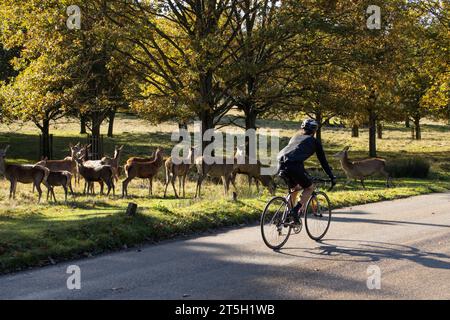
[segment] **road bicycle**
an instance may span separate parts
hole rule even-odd
[[[293,192],[289,191],[285,197],[277,196],[268,201],[262,214],[260,223],[262,236],[264,243],[270,248],[276,250],[281,249],[288,240],[292,232],[296,234],[300,233],[303,227],[302,219],[300,219],[300,225],[293,225],[293,219],[289,213],[291,209],[291,196]],[[302,214],[306,231],[310,238],[316,241],[321,240],[325,235],[330,227],[331,219],[331,204],[329,198],[325,192],[319,190],[320,185],[330,183],[332,187],[328,188],[329,192],[334,186],[331,180],[318,178],[311,178],[316,188],[306,203],[306,209]]]

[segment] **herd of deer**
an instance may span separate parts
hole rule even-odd
[[[5,159],[9,146],[4,149],[0,149],[0,172],[10,183],[10,198],[15,198],[17,183],[30,184],[37,190],[40,202],[42,195],[41,184],[47,187],[47,201],[51,195],[56,203],[54,188],[59,186],[64,189],[66,202],[69,191],[73,196],[72,179],[79,184],[81,176],[85,181],[83,194],[95,194],[94,187],[95,182],[100,184],[100,193],[103,194],[104,184],[108,187],[107,196],[112,192],[115,196],[115,181],[119,181],[120,171],[120,158],[123,148],[116,146],[113,157],[105,157],[100,160],[87,160],[90,146],[78,143],[70,146],[70,155],[62,160],[49,160],[45,158],[33,165],[19,164],[6,164]],[[178,198],[180,191],[185,198],[185,188],[186,178],[191,168],[196,167],[198,175],[195,197],[201,197],[201,184],[207,176],[214,178],[221,178],[224,186],[224,194],[228,193],[230,182],[236,190],[235,179],[237,174],[244,174],[248,176],[250,186],[252,179],[254,179],[259,193],[259,182],[268,188],[272,195],[275,191],[275,184],[272,177],[260,175],[262,165],[258,160],[256,164],[237,164],[236,160],[233,164],[228,164],[225,159],[222,164],[206,164],[202,157],[194,158],[194,148],[190,150],[187,161],[173,161],[172,156],[164,160],[164,154],[162,148],[157,148],[155,154],[147,158],[132,157],[128,159],[123,167],[126,177],[122,183],[122,197],[128,196],[128,185],[134,178],[149,179],[149,194],[152,196],[153,180],[164,163],[166,177],[164,194],[166,198],[168,185],[172,185],[176,197]],[[174,182],[179,178],[179,188],[178,193]]]
[[[123,148],[116,146],[113,157],[104,157],[100,160],[87,160],[90,145],[83,146],[79,143],[70,146],[71,155],[61,160],[49,160],[45,158],[33,165],[13,164],[6,164],[5,159],[9,146],[4,149],[0,149],[0,175],[5,176],[10,183],[10,198],[15,198],[17,183],[30,184],[38,191],[40,202],[42,194],[41,183],[47,187],[47,201],[51,195],[56,203],[54,187],[60,186],[64,189],[66,202],[69,190],[73,196],[72,177],[78,185],[82,176],[85,181],[83,194],[95,194],[94,187],[95,182],[100,184],[100,193],[103,194],[105,183],[108,189],[107,196],[112,191],[115,196],[115,182],[119,181],[120,173],[120,158]],[[271,194],[275,193],[276,184],[271,176],[261,175],[261,162],[251,163],[246,156],[243,165],[236,161],[237,157],[242,156],[242,149],[238,148],[233,159],[223,159],[222,163],[207,164],[202,156],[194,158],[194,148],[190,149],[187,159],[178,159],[187,161],[175,161],[169,156],[165,161],[162,148],[157,148],[155,154],[147,158],[132,157],[128,159],[123,167],[126,177],[122,183],[122,197],[128,196],[128,185],[134,178],[149,179],[149,195],[153,194],[153,180],[164,163],[166,178],[164,192],[166,198],[169,183],[173,188],[175,197],[179,197],[174,182],[179,179],[179,190],[185,198],[185,184],[188,173],[192,167],[196,168],[198,176],[195,197],[200,197],[202,183],[207,176],[214,178],[221,178],[224,188],[224,195],[228,193],[230,182],[236,191],[235,179],[237,174],[247,175],[250,188],[253,179],[259,193],[259,183],[268,188]],[[359,179],[363,187],[365,178],[377,173],[387,177],[386,185],[390,187],[390,178],[385,169],[385,160],[378,158],[367,159],[360,161],[349,161],[348,156],[348,146],[334,156],[340,160],[341,165],[347,176],[347,184],[350,179]]]

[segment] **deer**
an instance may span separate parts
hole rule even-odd
[[[76,145],[69,144],[69,150],[70,148],[71,155],[63,159],[73,161],[71,162],[75,164],[75,170],[70,172],[73,174],[73,175],[76,186],[80,184],[80,176],[77,162],[76,162],[75,158],[83,156],[82,155],[82,154],[84,147],[82,147],[79,141]]]
[[[113,168],[114,176],[116,182],[119,181],[119,169],[120,157],[124,146],[123,145],[119,147],[115,146],[114,154],[112,158],[108,157],[104,157],[100,160],[102,165],[109,165]]]
[[[131,165],[131,163],[136,162],[147,162],[154,161],[156,159],[155,154],[156,153],[152,153],[150,157],[132,157],[127,160],[126,165]],[[149,182],[150,184],[150,181]]]
[[[9,199],[14,198],[15,200],[17,183],[30,184],[31,182],[38,192],[38,202],[42,201],[41,200],[42,194],[41,184],[47,185],[47,179],[50,173],[49,169],[41,166],[33,165],[5,164],[5,160],[7,152],[10,146],[8,144],[4,149],[0,149],[0,175],[3,175],[10,183],[10,188]]]
[[[260,193],[259,186],[259,182],[261,182],[263,186],[267,187],[271,195],[275,195],[276,185],[272,177],[268,175],[261,175],[261,170],[263,167],[262,163],[258,160],[254,161],[257,163],[251,163],[249,156],[244,156],[243,150],[238,147],[235,153],[235,163],[232,175],[232,181],[234,182],[237,174],[242,174],[247,175],[248,181],[249,189],[251,189],[251,182],[254,178],[257,189],[257,192]],[[242,159],[244,161],[239,161]],[[245,163],[239,163],[243,162]]]
[[[149,179],[149,195],[152,195],[153,179],[161,167],[163,163],[163,151],[161,148],[157,148],[155,155],[155,159],[151,161],[143,162],[131,162],[130,164],[126,164],[124,168],[126,177],[122,184],[122,197],[128,196],[128,185],[134,178]]]
[[[101,194],[103,194],[103,189],[105,183],[108,187],[107,196],[109,195],[112,189],[114,196],[115,194],[115,188],[113,174],[113,170],[111,166],[107,165],[102,165],[94,167],[90,167],[85,165],[85,159],[87,155],[87,148],[85,146],[82,158],[75,158],[78,164],[79,168],[79,173],[85,180],[84,194],[89,193],[90,189],[94,194],[93,187],[93,182],[99,182],[101,187]]]
[[[389,174],[385,169],[386,165],[385,159],[379,158],[371,158],[357,161],[353,161],[349,160],[348,155],[348,151],[351,146],[347,146],[340,152],[334,155],[334,157],[339,159],[342,167],[346,174],[347,178],[346,186],[350,181],[352,179],[359,179],[364,190],[365,189],[364,180],[367,177],[378,173],[386,177],[386,186],[389,188],[391,184],[391,178]]]
[[[234,169],[235,159],[232,159],[231,163],[227,163],[227,159],[223,157],[222,163],[218,163],[208,164],[205,161],[203,155],[195,159],[195,165],[197,169],[198,176],[196,190],[195,198],[201,197],[201,186],[204,179],[208,176],[215,178],[220,177],[222,181],[224,188],[224,193],[225,197],[228,193],[230,181],[236,191],[237,189],[234,182],[232,178],[232,174]]]
[[[66,171],[50,171],[49,175],[47,179],[47,189],[48,187],[47,196],[47,202],[49,199],[49,194],[51,193],[55,202],[57,202],[56,197],[54,191],[54,187],[58,186],[62,186],[64,190],[65,194],[65,202],[67,202],[68,192],[69,189],[73,197],[73,191],[71,183],[72,178],[72,174],[70,172]]]
[[[169,157],[165,162],[165,167],[166,179],[165,184],[164,199],[166,196],[168,186],[171,182],[176,198],[179,198],[175,186],[175,181],[178,176],[179,182],[179,191],[183,190],[183,199],[185,196],[185,187],[186,177],[189,171],[193,167],[194,157],[194,148],[191,148],[188,155],[186,159],[179,159],[180,164],[175,164],[173,158]]]

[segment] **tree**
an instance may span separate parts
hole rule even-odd
[[[56,59],[47,55],[42,55],[34,60],[11,81],[11,83],[3,87],[0,92],[0,95],[3,96],[5,108],[10,118],[33,122],[40,129],[42,136],[42,155],[50,158],[51,154],[49,142],[50,140],[50,122],[55,121],[64,116],[67,104],[72,98],[73,92],[70,87],[70,74],[67,67],[71,65],[70,58],[64,61]]]
[[[214,127],[234,104],[230,91],[236,84],[236,78],[229,68],[233,63],[228,49],[238,33],[229,27],[236,5],[244,0],[177,1],[168,0],[158,2],[134,2],[112,1],[108,8],[108,15],[112,22],[116,24],[125,35],[122,43],[118,44],[116,49],[132,62],[126,66],[141,80],[140,93],[141,98],[133,104],[138,111],[148,113],[152,119],[161,120],[173,115],[181,114],[180,120],[187,115],[194,115],[201,120],[203,132]],[[170,105],[173,110],[161,107],[161,103],[165,106]],[[132,46],[133,50],[126,49],[121,45]],[[209,142],[203,142],[202,148],[206,147]]]

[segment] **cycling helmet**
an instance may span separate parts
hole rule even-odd
[[[302,122],[301,127],[301,128],[305,130],[306,132],[310,132],[311,133],[317,130],[318,128],[318,124],[315,120],[311,119],[306,119]]]

